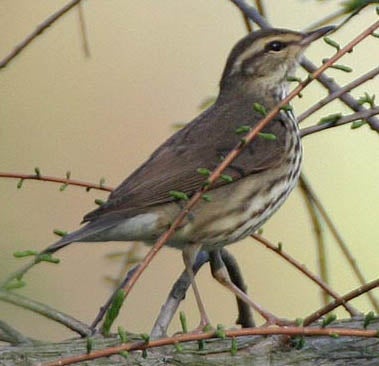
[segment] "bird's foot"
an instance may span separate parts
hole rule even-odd
[[[277,326],[281,327],[288,326],[292,326],[296,325],[296,322],[292,320],[281,318],[277,317],[272,314],[271,314],[267,317],[265,317],[266,321],[261,327],[263,327],[262,328],[276,325]]]

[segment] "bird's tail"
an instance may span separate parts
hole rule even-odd
[[[115,226],[120,222],[118,218],[113,219],[108,217],[101,219],[87,223],[86,225],[77,230],[65,235],[61,239],[49,246],[40,253],[43,254],[49,254],[54,253],[59,250],[67,246],[72,243],[77,242],[86,242],[107,241],[99,239],[99,237],[103,231],[105,231]]]
[[[41,252],[40,251],[40,255],[43,254],[50,254],[54,253],[59,250],[63,248],[76,241],[78,240],[72,240],[75,239],[71,237],[74,235],[71,235],[76,233],[77,232],[72,232],[74,233],[67,234],[61,238],[61,239],[54,243],[50,245]]]

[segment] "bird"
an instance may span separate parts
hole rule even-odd
[[[51,254],[73,242],[141,241],[151,245],[166,231],[184,206],[184,199],[194,194],[205,182],[204,172],[209,172],[216,168],[241,139],[241,130],[252,128],[262,119],[262,113],[256,105],[269,111],[288,95],[290,77],[294,77],[297,66],[305,49],[313,42],[331,31],[334,27],[328,26],[309,32],[303,32],[274,28],[256,30],[238,41],[228,56],[219,86],[219,93],[213,105],[174,134],[155,150],[147,160],[122,182],[109,196],[104,204],[84,216],[84,226],[66,235],[42,252]],[[231,282],[221,258],[220,251],[224,246],[240,241],[260,228],[284,202],[297,183],[300,174],[303,151],[297,122],[294,113],[289,107],[279,113],[224,171],[224,179],[217,180],[208,190],[207,198],[198,202],[168,241],[168,246],[182,250],[184,264],[191,281],[200,313],[200,325],[206,325],[209,321],[194,276],[192,268],[200,249],[210,253],[212,274],[216,279],[261,313],[268,321],[272,321],[272,314],[266,312]]]

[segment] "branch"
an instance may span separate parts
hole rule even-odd
[[[276,246],[275,246],[261,236],[256,234],[252,234],[251,237],[260,243],[280,256],[301,272],[307,277],[318,285],[323,291],[327,293],[336,300],[340,300],[341,296],[325,283],[317,276],[312,273],[308,270],[301,264],[292,257]],[[342,303],[342,304],[350,315],[353,316],[360,314],[354,308],[345,302]]]
[[[304,199],[311,221],[313,225],[313,230],[317,244],[317,252],[318,256],[317,260],[318,266],[318,271],[322,281],[327,284],[329,284],[329,275],[327,263],[327,256],[326,249],[325,236],[322,227],[321,219],[312,199],[308,194],[307,190],[303,183],[304,177],[304,173],[301,173],[299,180],[299,186],[300,190],[303,195]],[[321,291],[321,295],[324,306],[330,301],[330,297],[325,291]]]
[[[0,342],[6,342],[12,344],[33,344],[33,341],[29,338],[28,338],[5,322],[0,320]]]
[[[114,189],[108,186],[104,186],[102,183],[96,184],[91,183],[82,181],[65,178],[60,178],[49,176],[38,174],[24,174],[16,173],[0,172],[0,178],[8,178],[19,179],[20,181],[27,180],[37,180],[57,183],[61,183],[64,185],[70,185],[82,187],[86,188],[87,190],[94,189],[110,192]]]
[[[337,242],[341,250],[354,272],[359,281],[362,286],[366,284],[366,280],[363,275],[349,249],[343,239],[341,235],[328,214],[326,210],[323,206],[320,200],[305,177],[304,174],[300,182],[303,186],[303,187],[307,192],[308,197],[311,198],[313,203],[320,213],[329,229]],[[370,300],[377,313],[379,312],[379,305],[376,299],[372,294],[368,292],[367,294]]]
[[[39,302],[30,299],[10,291],[5,290],[0,288],[0,300],[16,305],[40,314],[59,323],[76,332],[83,336],[91,334],[91,329],[87,325],[68,315],[49,306]]]
[[[349,94],[344,92],[339,98],[343,103],[356,112],[364,111],[367,109],[361,106],[358,101]],[[324,74],[319,76],[318,80],[331,94],[337,91],[341,88],[334,80]],[[310,61],[306,59],[302,59],[301,65],[309,72],[313,72],[317,67]],[[370,124],[371,128],[379,132],[379,119],[373,117],[369,117],[366,121]]]
[[[379,287],[379,279],[376,279],[348,293],[340,298],[335,300],[326,306],[320,309],[304,319],[304,326],[311,324],[316,321],[324,315],[330,312],[341,305],[375,288]]]
[[[227,338],[235,339],[241,336],[264,336],[283,335],[289,337],[302,336],[347,337],[356,337],[373,338],[377,337],[378,332],[374,329],[369,329],[341,328],[335,327],[327,328],[305,327],[286,327],[274,328],[271,327],[267,328],[249,328],[234,330],[223,330],[221,336],[219,331],[204,332],[199,334],[194,334],[190,333],[162,339],[149,341],[138,341],[106,348],[104,347],[86,354],[73,355],[50,362],[44,363],[41,366],[62,366],[87,361],[118,354],[124,351],[144,350],[171,345],[181,345],[186,342],[210,340],[221,342],[220,338],[224,339]],[[230,341],[219,348],[218,353],[222,353],[223,361],[228,360],[229,363],[222,362],[225,364],[237,364],[238,356],[233,363],[233,356],[230,355],[231,351]],[[287,343],[284,339],[273,341],[270,346],[267,338],[261,342],[266,344],[266,353],[271,354],[270,361],[273,356],[273,347],[277,352],[283,349],[283,342]],[[173,362],[176,364],[202,364],[206,359],[207,351],[202,352],[203,357],[196,359],[199,362],[189,362],[187,357],[187,362]],[[196,356],[196,350],[188,350],[187,356]],[[291,347],[288,343],[285,351],[288,359]],[[254,355],[254,348],[257,352],[257,341],[255,345],[251,346],[250,350]],[[318,344],[318,348],[325,353],[325,349]],[[166,347],[164,354],[166,358],[169,351]],[[208,354],[211,356],[218,352],[214,350]],[[253,364],[253,362],[245,363],[243,359],[242,364]],[[162,364],[162,360],[154,364]],[[152,364],[146,361],[142,364]],[[172,352],[171,353],[180,354],[180,352]],[[238,345],[236,345],[236,353],[238,349]],[[333,342],[326,340],[329,344]],[[265,365],[267,365],[267,357],[266,360]],[[137,361],[135,364],[141,364]],[[217,364],[221,364],[220,360]],[[212,364],[216,364],[213,360]],[[299,360],[297,359],[296,365]]]
[[[79,2],[78,7],[79,22],[82,38],[82,43],[85,56],[89,58],[91,55],[88,39],[87,29],[85,20],[84,15],[83,7],[82,6],[82,2]]]
[[[322,99],[316,103],[311,107],[297,117],[298,122],[300,123],[312,114],[321,108],[335,99],[338,98],[347,92],[355,88],[369,80],[372,79],[379,74],[379,66],[365,74],[348,84],[331,93],[326,97]]]
[[[271,28],[270,24],[267,21],[259,12],[257,9],[252,6],[248,5],[244,0],[229,0],[233,3],[241,10],[241,12],[254,22],[260,26],[262,28]]]
[[[367,109],[342,117],[336,122],[329,122],[312,126],[305,128],[301,129],[301,138],[311,134],[327,129],[340,126],[354,121],[364,119],[362,120],[367,120],[371,117],[379,114],[379,107],[374,107],[376,108]]]
[[[12,60],[22,51],[46,29],[71,9],[81,2],[81,0],[73,0],[50,16],[42,23],[36,27],[35,31],[34,31],[29,35],[7,55],[4,59],[0,61],[0,69],[5,67]]]

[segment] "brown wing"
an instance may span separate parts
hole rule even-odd
[[[175,200],[170,194],[170,190],[181,191],[191,196],[205,181],[205,177],[197,172],[198,168],[214,169],[237,143],[242,136],[235,133],[236,129],[243,125],[254,125],[262,118],[252,109],[253,101],[245,99],[236,99],[226,104],[218,102],[181,130],[176,133],[157,149],[145,163],[127,178],[114,190],[105,204],[85,216],[83,221],[93,221],[99,217],[112,212],[127,217],[142,211],[148,207]],[[265,132],[270,132],[276,135],[277,140],[256,139],[251,143],[224,173],[233,177],[233,182],[244,176],[262,171],[280,163],[283,155],[285,126],[279,117],[265,128]],[[225,184],[225,181],[219,180],[212,188]]]

